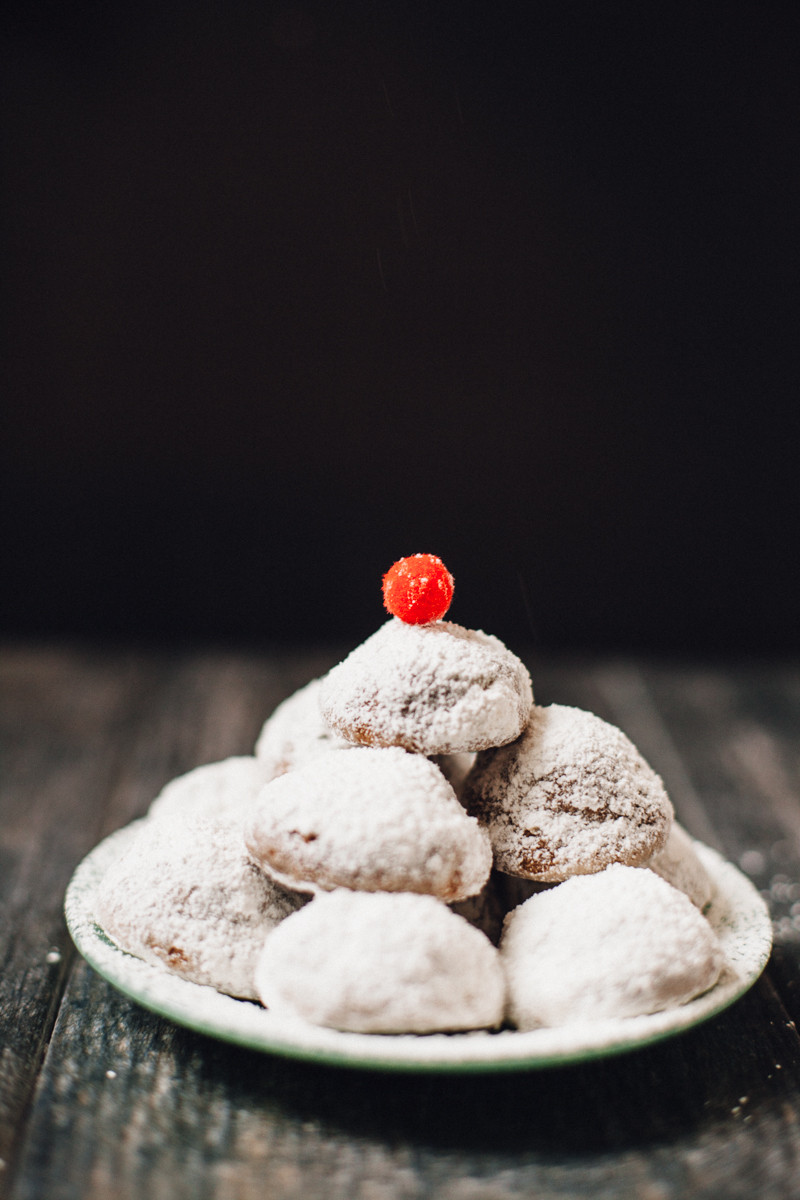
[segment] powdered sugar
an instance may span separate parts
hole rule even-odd
[[[258,792],[274,774],[268,764],[253,757],[240,756],[201,766],[169,782],[151,804],[148,816],[156,817],[195,819],[227,823],[240,820],[253,806]]]
[[[255,747],[255,755],[264,764],[266,775],[264,782],[310,762],[334,750],[361,748],[335,733],[323,718],[320,706],[321,679],[314,679],[279,704],[263,726]],[[431,755],[434,760],[458,796],[475,759],[475,752]]]
[[[643,863],[665,844],[672,818],[672,808],[662,783],[622,731],[581,709],[555,705],[533,708],[525,731],[513,744],[480,754],[464,788],[463,803],[487,827],[493,844],[496,866],[502,871],[541,881],[559,881],[572,875],[599,871],[614,861],[634,865]]]
[[[689,1028],[726,1008],[754,983],[769,957],[772,929],[766,905],[746,876],[708,847],[694,845],[712,879],[714,896],[707,916],[725,951],[726,967],[714,988],[686,1004],[641,1017],[584,1021],[526,1032],[502,1030],[498,1033],[474,1031],[461,1034],[395,1035],[345,1033],[274,1013],[256,1004],[236,999],[188,981],[163,968],[120,951],[99,930],[95,921],[97,886],[107,870],[139,834],[138,823],[117,831],[98,845],[77,868],[64,899],[69,930],[82,956],[117,988],[168,1019],[211,1036],[250,1047],[255,1052],[276,1052],[341,1065],[439,1072],[486,1071],[547,1067],[640,1046]]]
[[[108,870],[97,891],[97,920],[120,947],[152,964],[159,964],[196,983],[207,984],[234,996],[254,998],[253,970],[267,933],[304,902],[265,877],[246,856],[237,824],[164,819],[145,821],[132,845]]]
[[[598,874],[573,878],[553,889],[534,896],[509,915],[500,948],[509,986],[509,1013],[516,1026],[522,1030],[586,1020],[642,1015],[681,1005],[712,987],[722,971],[723,951],[710,925],[689,900],[651,871],[615,865]]]
[[[318,897],[307,908],[288,919],[269,936],[256,971],[256,983],[263,1002],[277,1015],[291,1014],[320,1025],[348,1031],[379,1033],[472,1029],[498,1025],[503,1018],[505,989],[498,953],[485,936],[432,897],[406,894],[362,893],[341,890]]]
[[[693,852],[676,838],[664,849],[673,813],[661,781],[622,732],[581,709],[535,707],[525,666],[494,637],[442,621],[414,626],[392,619],[328,674],[288,698],[264,725],[255,756],[208,765],[167,785],[138,840],[99,888],[97,915],[112,938],[145,961],[234,995],[255,997],[254,966],[258,960],[258,994],[277,1013],[347,1031],[417,1032],[494,1027],[503,1019],[503,961],[508,966],[514,1000],[509,1016],[522,1027],[623,1017],[683,1003],[714,983],[722,959],[704,918],[655,871],[701,894],[702,876],[692,875]],[[503,956],[464,916],[494,936],[510,897],[502,887],[485,887],[494,859],[499,870],[544,882],[576,876],[603,881],[576,895],[572,879],[522,905],[507,921]],[[432,757],[459,782],[478,749],[460,801]],[[530,934],[528,905],[546,901]],[[312,903],[299,911],[304,899],[281,885],[315,894]],[[640,882],[615,881],[618,870],[635,875]],[[461,917],[442,902],[461,904]]]
[[[301,890],[330,890],[337,887],[374,891],[402,891],[434,894],[446,900],[461,900],[480,891],[489,876],[492,859],[490,840],[474,819],[468,816],[438,768],[426,758],[395,748],[364,748],[348,754],[330,755],[273,780],[260,794],[257,810],[244,832],[249,852],[273,877]]]
[[[328,724],[349,741],[369,745],[397,745],[426,755],[470,751],[503,744],[515,738],[524,727],[533,697],[530,678],[524,665],[495,637],[442,621],[414,627],[395,619],[387,622],[323,679],[320,700],[323,715]]]
[[[710,879],[694,847],[694,843],[689,835],[677,822],[673,822],[665,845],[645,865],[654,871],[674,887],[683,892],[702,911],[712,898],[712,889]]]
[[[463,753],[434,755],[430,759],[436,764],[452,787],[457,797],[461,797],[466,779],[475,762],[476,754],[464,752]]]
[[[264,725],[255,747],[255,755],[269,767],[272,777],[277,776],[333,750],[350,748],[351,744],[334,733],[323,718],[319,703],[321,680],[316,678],[279,704]]]

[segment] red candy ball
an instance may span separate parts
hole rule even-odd
[[[415,625],[431,623],[442,618],[450,606],[454,589],[454,580],[440,559],[432,554],[416,554],[396,561],[383,578],[384,605],[390,613],[406,623]]]

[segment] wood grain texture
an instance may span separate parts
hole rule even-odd
[[[4,915],[0,935],[0,1157],[9,1162],[74,952],[64,927],[59,898],[77,862],[101,833],[104,799],[111,793],[127,749],[125,732],[136,706],[136,696],[146,692],[147,670],[122,661],[113,665],[77,654],[47,652],[35,657],[8,651],[2,658],[2,708],[0,718],[0,742],[2,758],[2,803],[0,891]]]
[[[417,1077],[321,1067],[248,1052],[175,1027],[126,1000],[71,954],[59,911],[65,885],[76,863],[100,836],[142,812],[165,780],[198,764],[251,749],[263,719],[280,699],[334,662],[335,655],[124,655],[16,650],[4,655],[0,668],[3,765],[0,1021],[0,1125],[5,1163],[0,1192],[18,1200],[93,1198],[279,1198],[287,1200],[505,1200],[526,1197],[781,1197],[800,1195],[800,1044],[795,1027],[800,961],[794,927],[800,899],[800,669],[761,667],[717,668],[531,660],[537,699],[587,707],[623,727],[664,777],[685,825],[742,865],[769,897],[777,923],[778,949],[765,978],[729,1011],[678,1038],[626,1055],[567,1068],[497,1077]]]
[[[490,1196],[595,1196],[614,1183],[616,1195],[637,1195],[645,1186],[664,1196],[721,1194],[693,1183],[704,1175],[715,1189],[728,1180],[732,1195],[780,1194],[781,1172],[800,1157],[800,1134],[795,1117],[796,1040],[766,982],[728,1015],[672,1044],[572,1069],[493,1079],[416,1078],[333,1070],[253,1055],[165,1024],[117,996],[86,968],[79,968],[66,996],[35,1105],[15,1196],[68,1198],[79,1179],[85,1196],[228,1196],[333,1197],[470,1195],[470,1182],[479,1180]],[[762,1139],[767,1137],[775,1160],[764,1160]]]

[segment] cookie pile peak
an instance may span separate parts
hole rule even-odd
[[[441,620],[450,607],[454,590],[454,579],[440,558],[432,554],[419,553],[397,560],[383,577],[384,605],[389,613],[409,625],[424,625]]]

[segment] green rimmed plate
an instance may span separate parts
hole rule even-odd
[[[633,1050],[680,1033],[721,1012],[748,990],[761,974],[771,953],[772,929],[766,905],[752,883],[734,866],[702,843],[694,843],[714,885],[714,897],[707,915],[722,944],[727,965],[714,988],[686,1005],[646,1016],[586,1022],[528,1032],[513,1031],[394,1036],[345,1033],[274,1015],[255,1003],[235,999],[184,980],[162,968],[152,966],[118,949],[94,921],[96,889],[106,870],[136,836],[137,822],[104,839],[79,865],[66,892],[65,907],[67,923],[76,946],[87,962],[116,988],[151,1011],[195,1031],[259,1051],[328,1064],[369,1069],[438,1072],[493,1072],[547,1068]]]

